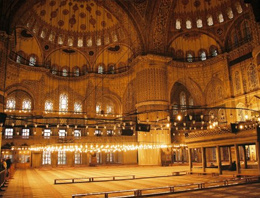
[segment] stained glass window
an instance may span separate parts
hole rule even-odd
[[[101,65],[99,65],[98,68],[98,72],[99,74],[103,74],[104,70],[103,66]]]
[[[192,24],[190,20],[187,20],[186,23],[186,27],[187,29],[191,29],[192,28]]]
[[[74,111],[75,113],[79,113],[82,112],[82,106],[79,102],[75,102],[74,105]]]
[[[207,22],[208,26],[212,26],[214,23],[213,24],[213,19],[211,15],[209,17],[208,15]]]
[[[220,23],[224,22],[224,18],[222,13],[221,12],[218,16],[218,20]]]
[[[27,99],[24,99],[22,103],[22,110],[29,111],[27,110],[31,110],[31,100]]]
[[[65,94],[61,94],[60,97],[59,106],[59,110],[62,112],[67,112],[68,110],[68,96]]]
[[[197,23],[196,21],[197,25],[197,28],[202,28],[203,26],[202,19],[197,19]]]
[[[182,20],[178,19],[176,21],[176,28],[177,30],[181,29],[181,21]]]
[[[53,103],[50,101],[46,101],[45,104],[45,111],[52,111],[53,109]]]
[[[87,41],[87,47],[91,47],[92,45],[92,38],[88,38]]]
[[[7,109],[12,110],[14,110],[16,106],[16,102],[14,98],[8,98],[6,104]]]
[[[84,38],[80,37],[78,39],[78,45],[77,43],[78,47],[83,47],[83,39]]]
[[[29,65],[31,66],[35,66],[36,62],[36,58],[33,54],[33,56],[30,56],[29,61]]]
[[[234,17],[232,9],[229,7],[227,10],[227,15],[229,19],[232,19]]]

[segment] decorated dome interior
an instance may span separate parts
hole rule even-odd
[[[118,22],[114,16],[110,12],[100,5],[98,3],[99,1],[90,0],[86,1],[62,0],[63,1],[55,0],[45,0],[38,3],[33,6],[33,10],[39,19],[46,23],[46,24],[51,25],[52,29],[54,28],[58,31],[85,32],[104,31],[113,28]]]
[[[248,6],[239,0],[180,0],[165,4],[160,4],[161,1],[149,1],[145,0],[125,1],[118,3],[114,1],[74,0],[41,0],[33,2],[32,8],[27,12],[21,13],[21,17],[15,21],[16,44],[13,50],[15,54],[21,56],[22,62],[30,65],[30,58],[35,62],[34,65],[41,66],[46,66],[62,72],[62,68],[67,68],[69,72],[73,72],[74,68],[78,68],[81,76],[88,72],[97,72],[100,65],[103,65],[104,72],[109,71],[110,66],[113,65],[116,71],[127,71],[120,67],[129,67],[133,58],[143,54],[151,53],[158,54],[165,53],[176,61],[192,62],[205,60],[234,49],[238,41],[250,38],[251,31],[248,29],[246,34],[244,30],[249,27],[247,21],[242,25],[240,17],[249,18],[246,14],[248,10]],[[228,35],[236,35],[234,26],[239,27],[242,33],[235,38]],[[160,15],[160,10],[164,5],[166,10],[164,15]],[[153,8],[159,12],[153,11],[148,8]],[[24,10],[28,10],[28,7],[24,6]],[[160,28],[157,23],[162,25]],[[124,11],[126,8],[128,12]]]

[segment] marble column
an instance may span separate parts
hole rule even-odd
[[[201,147],[202,163],[202,169],[204,173],[205,171],[206,165],[206,161],[205,148],[203,147]]]
[[[220,146],[217,146],[216,149],[217,160],[218,172],[220,174],[222,174],[221,161],[221,157]]]
[[[239,152],[238,145],[237,144],[233,145],[235,146],[235,150],[236,162],[236,170],[237,174],[240,174],[240,165]]]
[[[192,161],[192,149],[189,148],[188,150],[189,164],[189,170],[192,171],[192,166],[193,168]]]
[[[258,174],[260,174],[260,144],[258,140],[256,143],[256,157],[258,164],[257,163],[258,170]]]
[[[141,124],[145,124],[150,125],[156,123],[157,120],[166,120],[169,115],[169,103],[168,98],[167,77],[167,64],[170,60],[170,59],[157,56],[153,55],[148,55],[144,56],[141,56],[136,59],[136,64],[133,66],[136,71],[136,87],[137,85],[136,96],[137,101],[136,104],[136,108],[139,114],[137,116],[138,122]],[[170,128],[162,125],[161,123],[158,123],[158,127],[151,128],[149,132],[137,131],[137,140],[139,144],[145,146],[145,145],[152,146],[152,149],[138,149],[138,161],[139,165],[161,165],[162,163],[160,145],[171,145],[171,137]],[[146,112],[148,113],[141,113]]]

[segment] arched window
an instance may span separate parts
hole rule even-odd
[[[113,114],[114,112],[114,110],[112,109],[114,109],[112,104],[108,104],[106,108],[106,113],[109,114]]]
[[[67,68],[63,68],[62,71],[62,76],[67,77],[68,75],[68,69]]]
[[[30,111],[31,109],[31,100],[29,99],[24,99],[22,102],[22,110],[26,111]]]
[[[251,39],[251,34],[250,27],[248,21],[244,21],[242,26],[243,32],[243,37],[247,39],[247,40]]]
[[[202,19],[197,19],[196,24],[197,24],[197,28],[202,28],[203,26],[203,24]]]
[[[58,38],[58,44],[61,45],[64,43],[64,39],[62,35],[59,35]]]
[[[211,46],[210,49],[210,53],[212,57],[214,57],[218,55],[218,52],[217,47],[213,46]]]
[[[237,33],[234,33],[233,36],[233,45],[234,47],[238,47],[239,45],[239,41]]]
[[[213,24],[213,19],[211,15],[207,17],[207,22],[208,26],[212,26],[214,23]]]
[[[74,105],[74,113],[81,113],[82,111],[82,107],[81,103],[77,102],[75,102]]]
[[[243,10],[240,3],[238,2],[236,2],[235,5],[237,11],[240,15],[243,11]]]
[[[57,73],[57,67],[58,66],[54,65],[52,67],[51,73],[54,75],[58,74]]]
[[[41,32],[40,36],[41,38],[45,38],[46,36],[46,30],[44,28]]]
[[[53,32],[51,32],[49,36],[49,41],[52,42],[55,40],[55,33]]]
[[[17,51],[16,58],[16,62],[19,63],[23,63],[24,61],[25,53],[23,51],[19,51],[18,53]]]
[[[182,91],[180,94],[180,102],[181,108],[186,108],[186,96],[185,92]]]
[[[16,60],[17,63],[21,63],[21,56],[19,55],[17,55]]]
[[[112,38],[113,42],[117,42],[118,40],[118,38],[116,32],[113,31],[112,34]]]
[[[14,98],[8,98],[6,102],[6,108],[9,110],[15,110],[16,104],[16,102]]]
[[[222,123],[225,122],[226,122],[226,111],[223,109],[219,109],[218,114],[218,121]]]
[[[68,110],[68,95],[66,94],[62,94],[60,95],[59,104],[59,111],[62,112],[67,112]]]
[[[31,55],[29,59],[29,65],[31,66],[35,66],[36,64],[36,56],[35,55]]]
[[[177,50],[176,53],[176,58],[179,60],[183,60],[184,58],[184,54],[182,50]]]
[[[237,120],[238,121],[245,121],[245,117],[246,113],[244,109],[245,107],[246,106],[242,103],[240,103],[236,106]]]
[[[193,54],[190,52],[188,52],[187,55],[187,62],[193,62]]]
[[[107,45],[111,42],[110,41],[109,35],[105,35],[104,40],[104,44]]]
[[[191,20],[187,20],[186,23],[186,27],[187,29],[191,29],[192,28],[192,24]]]
[[[78,45],[77,43],[78,47],[83,47],[83,39],[84,38],[80,37],[78,39]]]
[[[218,20],[220,24],[221,23],[224,22],[224,18],[222,13],[221,12],[218,16]]]
[[[79,138],[81,137],[81,131],[79,130],[74,130],[74,137]]]
[[[258,73],[255,65],[254,64],[250,64],[247,70],[247,73],[249,84],[250,89],[253,89],[257,87],[258,83],[258,76],[257,72]]]
[[[77,67],[75,67],[74,70],[74,76],[79,76],[80,74],[80,69]]]
[[[178,19],[176,21],[176,29],[179,30],[181,29],[181,21],[182,20]]]
[[[235,86],[237,93],[240,93],[241,87],[241,85],[240,80],[241,82],[240,78],[240,74],[239,71],[236,71],[235,74]]]
[[[73,37],[69,37],[68,40],[68,46],[72,47],[73,45]]]
[[[96,44],[97,46],[101,46],[102,42],[101,43],[101,38],[97,38],[96,40]]]
[[[82,69],[82,73],[85,74],[89,73],[88,72],[88,70],[87,65],[83,65]]]
[[[103,65],[99,65],[98,68],[98,74],[103,74],[104,70]]]
[[[96,105],[96,114],[101,114],[101,105],[102,104],[98,103]]]
[[[92,45],[92,38],[91,37],[87,39],[87,47],[91,47]]]
[[[209,111],[209,115],[208,113],[209,117],[209,121],[214,122],[215,118],[214,112],[213,111]]]
[[[233,13],[232,9],[230,8],[231,7],[227,8],[227,15],[229,19],[233,19],[234,16]]]
[[[260,65],[260,53],[258,53],[257,58],[257,65]]]
[[[115,68],[114,64],[110,65],[109,64],[109,69],[108,73],[110,74],[114,74],[115,72]]]
[[[200,57],[200,59],[201,61],[205,61],[207,58],[206,52],[203,50],[201,50],[199,55]]]
[[[189,106],[193,106],[194,105],[194,101],[192,97],[190,95],[189,100]]]
[[[45,104],[45,111],[48,112],[53,111],[53,103],[50,101],[46,101]]]

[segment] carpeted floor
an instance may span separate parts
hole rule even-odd
[[[168,167],[154,166],[104,166],[100,167],[68,168],[44,169],[45,168],[37,169],[17,169],[12,179],[9,180],[8,187],[0,193],[3,197],[10,198],[21,198],[25,197],[29,198],[33,197],[38,198],[57,197],[71,198],[73,194],[88,193],[121,190],[147,188],[185,184],[196,182],[205,182],[228,177],[226,176],[216,176],[212,177],[211,175],[190,175],[166,177],[160,177],[145,179],[129,180],[102,182],[67,184],[62,184],[54,185],[54,179],[65,178],[75,178],[88,177],[130,175],[136,175],[136,177],[161,176],[171,175],[173,171],[188,170],[188,166],[172,166]],[[210,189],[169,195],[155,196],[158,197],[210,197],[214,198],[221,197],[219,198],[254,197],[260,197],[260,183],[252,184]],[[97,196],[89,196],[92,197],[99,197]]]

